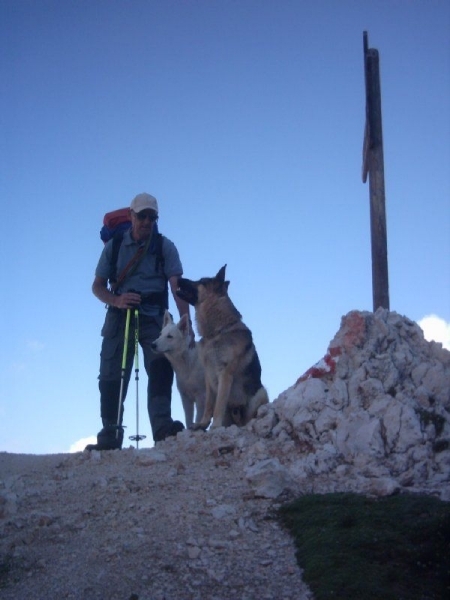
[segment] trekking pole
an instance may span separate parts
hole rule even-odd
[[[139,374],[139,312],[136,308],[134,313],[135,323],[135,369],[136,391],[136,435],[129,436],[129,440],[136,441],[136,448],[139,449],[139,441],[147,437],[144,435],[139,435],[139,389],[138,391]]]
[[[121,379],[118,411],[116,431],[116,439],[120,438],[119,437],[119,430],[121,426],[121,416],[123,400],[123,394],[125,378],[126,365],[129,334],[130,317],[131,311],[130,309],[127,309],[126,322],[125,326],[123,354],[121,372]]]

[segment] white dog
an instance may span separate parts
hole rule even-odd
[[[196,409],[195,422],[199,422],[203,415],[205,403],[205,378],[203,366],[198,355],[197,342],[194,347],[190,347],[190,329],[188,317],[184,315],[176,325],[170,313],[166,309],[162,330],[158,339],[153,342],[152,349],[165,355],[171,364],[175,373],[177,386],[180,394],[185,415],[186,427],[190,428],[194,421],[194,405]]]

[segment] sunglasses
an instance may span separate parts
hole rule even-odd
[[[158,216],[154,213],[150,213],[142,211],[134,214],[136,215],[136,216],[139,221],[143,221],[148,218],[151,222],[155,222],[158,218]]]

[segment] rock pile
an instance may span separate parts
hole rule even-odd
[[[247,470],[247,475],[273,495],[286,486],[298,493],[313,492],[352,491],[376,495],[390,494],[400,490],[423,491],[450,501],[450,352],[442,348],[441,344],[426,341],[418,324],[393,312],[380,309],[374,313],[354,311],[343,317],[340,329],[330,344],[326,356],[271,404],[260,409],[259,418],[250,425],[263,441],[257,443],[259,459],[265,451],[266,457]]]

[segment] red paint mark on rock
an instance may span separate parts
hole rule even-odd
[[[330,349],[330,351],[321,360],[305,372],[297,381],[295,385],[312,378],[321,378],[328,375],[333,375],[336,371],[336,366],[338,357],[341,353],[341,349],[337,347]]]
[[[363,344],[366,334],[366,323],[365,319],[361,313],[357,311],[351,311],[344,319],[340,331],[338,335],[339,339],[339,345],[347,351],[356,346],[360,346]]]

